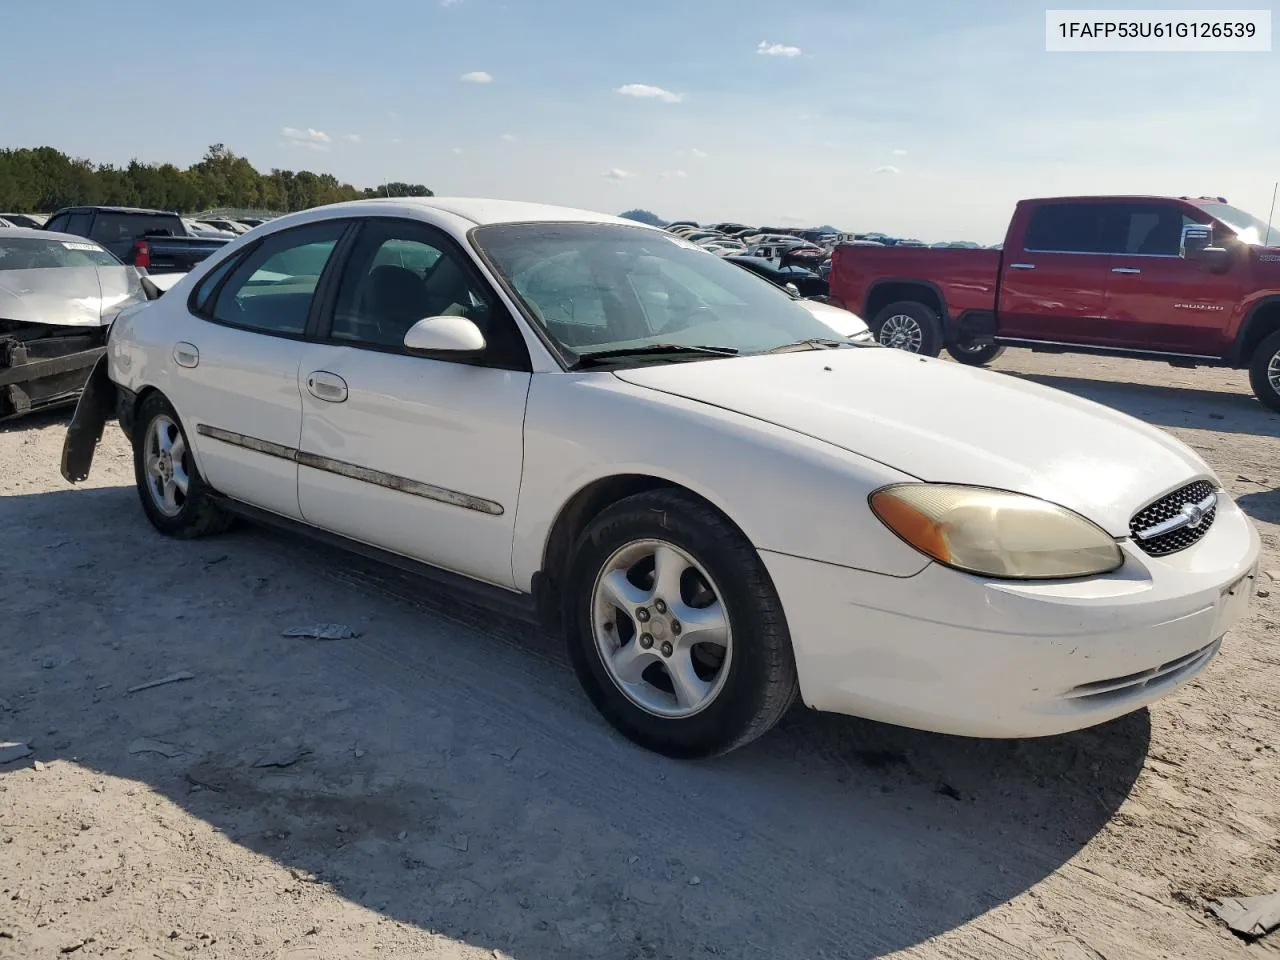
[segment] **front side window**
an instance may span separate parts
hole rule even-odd
[[[405,335],[414,324],[427,318],[439,316],[462,316],[473,320],[490,341],[491,296],[455,250],[447,249],[447,243],[422,225],[401,221],[372,221],[364,226],[344,270],[339,287],[330,334],[333,340],[393,349],[402,347]]]
[[[617,224],[581,223],[524,223],[482,226],[472,231],[472,241],[482,250],[566,360],[572,362],[586,354],[658,344],[710,348],[741,353],[761,352],[807,339],[833,339],[833,331],[781,289],[743,269],[667,233]]]
[[[1180,252],[1182,226],[1187,220],[1182,209],[1172,205],[1146,203],[1127,205],[1115,204],[1106,206],[1106,214],[1103,219],[1102,246],[1107,253],[1149,256],[1178,256]]]
[[[92,242],[51,239],[32,237],[0,237],[0,271],[18,270],[122,266],[115,257]]]
[[[316,287],[337,242],[346,228],[346,222],[328,221],[278,233],[267,238],[251,253],[238,263],[218,293],[211,312],[212,319],[227,324],[279,335],[300,335],[304,332]]]

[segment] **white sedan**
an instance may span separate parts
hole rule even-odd
[[[874,346],[855,317],[816,308],[669,233],[599,214],[512,202],[437,198],[359,201],[280,217],[229,244],[161,297],[120,315],[67,436],[62,472],[72,482],[86,477],[105,420],[116,414],[133,442],[140,504],[155,528],[175,538],[219,533],[239,515],[291,526],[393,561],[446,572],[524,603],[566,636],[579,679],[596,707],[624,734],[659,752],[684,757],[720,754],[765,733],[799,696],[810,707],[947,733],[999,738],[1049,735],[1111,720],[1167,694],[1203,669],[1251,601],[1260,544],[1254,528],[1196,453],[1163,432],[1096,404],[1006,376]]]

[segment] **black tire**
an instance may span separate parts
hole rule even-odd
[[[1280,329],[1263,340],[1256,349],[1250,361],[1249,372],[1251,386],[1259,401],[1273,411],[1280,412],[1280,392],[1271,380],[1270,371],[1273,360],[1277,365],[1277,371],[1280,372]]]
[[[984,366],[1001,356],[1005,351],[1005,346],[998,344],[974,345],[967,345],[956,343],[950,343],[946,348],[949,355],[955,360],[963,364],[975,366]]]
[[[937,357],[943,348],[944,340],[941,321],[937,312],[925,304],[914,301],[898,301],[887,305],[876,314],[869,325],[878,342],[885,346],[893,347],[924,356]],[[904,320],[896,320],[891,324],[895,318],[908,318],[914,325]]]
[[[233,518],[211,499],[209,488],[200,475],[190,451],[185,432],[175,411],[162,394],[153,392],[143,400],[139,407],[132,431],[136,485],[143,510],[154,527],[167,536],[179,539],[189,539],[222,533],[231,525]],[[187,477],[187,491],[177,502],[176,512],[166,513],[153,494],[146,463],[148,437],[158,430],[163,417],[172,426],[167,432],[175,440],[180,437],[184,451],[179,463]]]
[[[619,732],[640,745],[670,757],[685,759],[718,756],[755,739],[772,728],[796,700],[798,681],[789,633],[777,593],[759,555],[741,532],[714,508],[685,491],[660,490],[629,497],[605,509],[586,526],[571,555],[565,593],[565,625],[570,656],[579,680],[592,703]],[[728,671],[718,692],[701,711],[683,718],[661,717],[639,706],[623,693],[606,668],[593,631],[593,593],[598,576],[616,552],[632,543],[649,540],[666,541],[694,558],[718,588],[731,633],[732,654],[720,669]]]

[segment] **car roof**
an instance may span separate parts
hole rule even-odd
[[[6,239],[13,238],[26,238],[52,240],[83,244],[87,243],[92,244],[96,249],[102,246],[96,242],[80,236],[46,230],[21,227],[14,227],[4,231],[0,238]]]
[[[531,202],[461,197],[415,197],[411,198],[374,198],[337,204],[321,208],[329,212],[361,212],[369,207],[379,207],[385,210],[389,205],[408,209],[435,210],[462,218],[478,225],[547,221],[609,223],[626,225],[642,229],[653,229],[629,220],[596,212]]]
[[[123,206],[103,205],[79,205],[61,208],[54,213],[56,214],[75,212],[92,211],[111,213],[171,216],[180,216],[175,212],[149,208],[140,208]]]

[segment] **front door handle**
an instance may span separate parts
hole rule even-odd
[[[1116,267],[1111,270],[1116,274],[1141,274],[1141,269],[1132,267]]]
[[[1030,263],[1010,263],[1010,269],[1021,270],[1031,270],[1035,269],[1035,265]]]
[[[325,371],[316,371],[309,374],[306,383],[308,391],[316,398],[324,401],[337,403],[344,402],[348,396],[348,386],[345,380],[338,375]]]
[[[193,368],[197,366],[199,362],[199,353],[198,349],[195,345],[188,342],[178,342],[173,349],[173,359],[180,366],[186,368]]]

